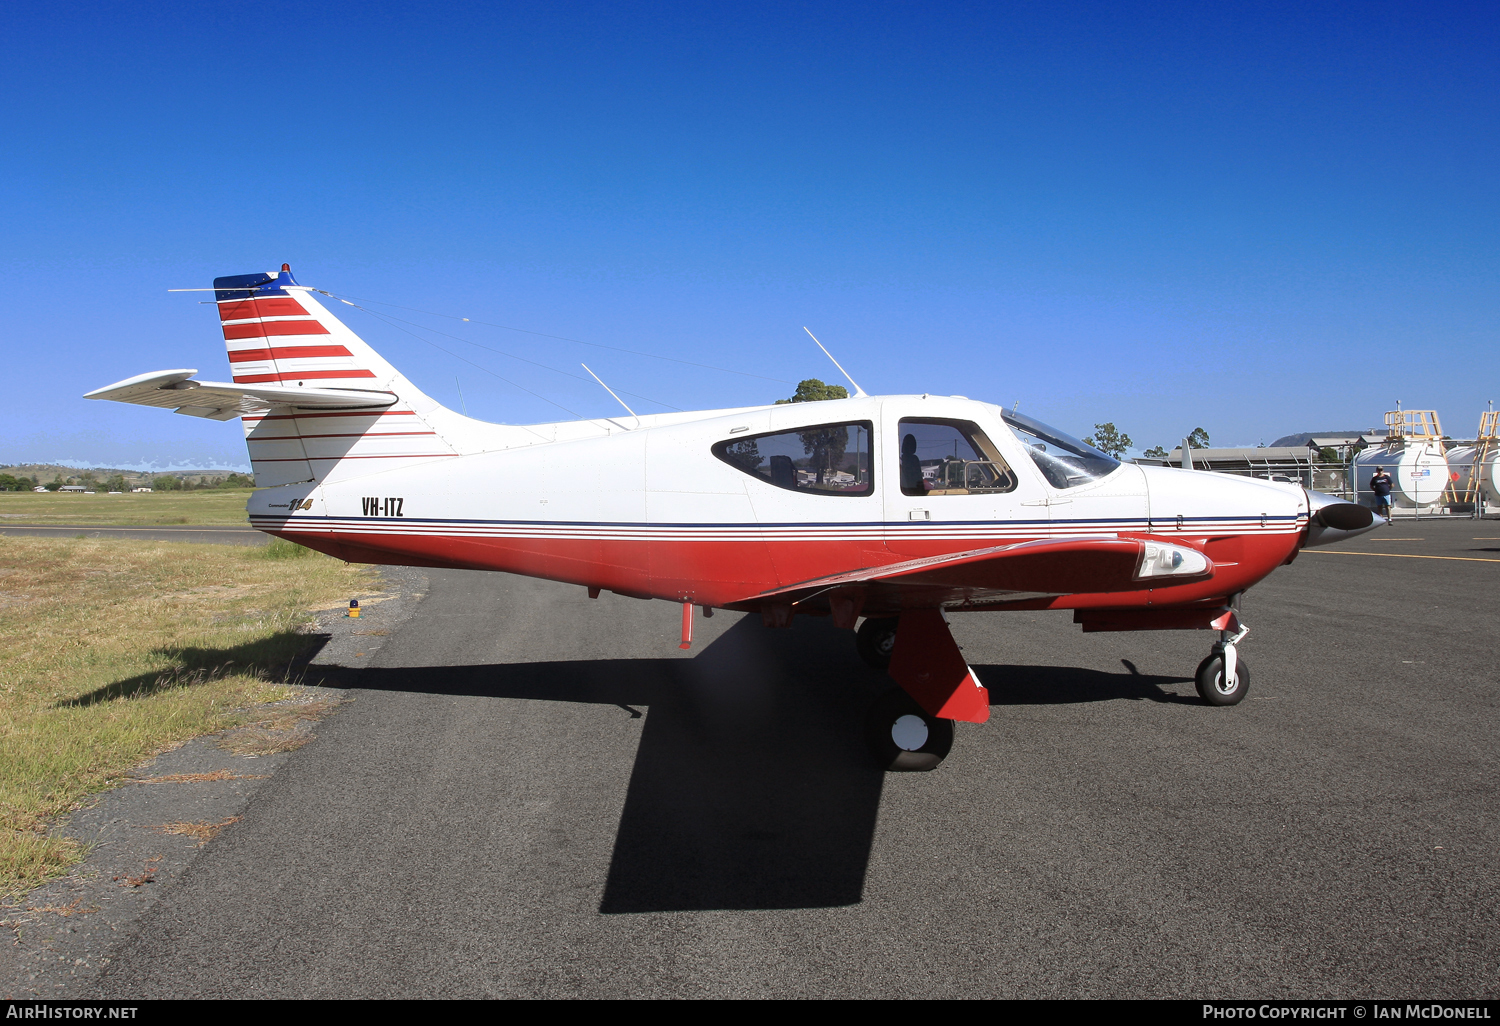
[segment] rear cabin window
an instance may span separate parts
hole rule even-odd
[[[931,496],[988,494],[1012,491],[1018,485],[1016,476],[993,444],[975,424],[965,421],[909,418],[900,420],[898,427],[901,492],[913,496]]]
[[[871,421],[803,427],[795,430],[726,440],[713,445],[712,452],[717,458],[772,485],[796,491],[836,496],[865,496],[873,493],[871,462]]]

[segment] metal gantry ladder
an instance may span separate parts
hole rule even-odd
[[[1393,441],[1438,441],[1443,438],[1437,410],[1398,410],[1385,413],[1385,422],[1387,430],[1387,438]]]
[[[1483,493],[1481,485],[1481,476],[1489,458],[1500,444],[1500,432],[1497,432],[1497,421],[1500,421],[1500,411],[1490,410],[1481,413],[1481,419],[1475,443],[1475,450],[1467,484],[1463,496],[1458,501],[1475,504],[1476,513],[1482,512]]]

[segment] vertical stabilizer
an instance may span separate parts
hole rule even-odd
[[[234,384],[371,392],[386,401],[393,392],[398,400],[384,409],[320,411],[284,406],[243,417],[249,454],[258,485],[265,486],[367,474],[461,453],[461,424],[450,423],[445,437],[438,424],[459,419],[420,391],[317,300],[309,289],[296,284],[286,264],[280,272],[220,277],[213,282]]]

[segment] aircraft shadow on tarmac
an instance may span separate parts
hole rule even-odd
[[[784,909],[849,905],[860,902],[883,781],[861,738],[863,713],[871,698],[892,683],[857,660],[851,637],[824,620],[798,619],[790,630],[765,630],[755,617],[744,617],[692,658],[622,659],[350,670],[306,666],[314,651],[288,659],[308,638],[291,634],[237,648],[162,650],[180,665],[176,671],[132,676],[61,704],[80,705],[192,684],[198,677],[235,668],[279,666],[271,677],[374,690],[605,704],[645,718],[601,905],[601,913],[726,909]],[[1186,678],[1141,675],[1127,661],[1118,673],[1064,666],[976,665],[995,706],[1137,700],[1193,702],[1162,689]]]
[[[842,906],[860,902],[884,777],[867,752],[862,736],[863,709],[890,681],[857,661],[851,638],[823,620],[798,620],[790,630],[765,630],[755,617],[745,617],[690,659],[614,659],[446,667],[368,668],[348,683],[362,689],[606,704],[634,713],[648,706],[599,911],[606,914],[721,909],[781,909]],[[1176,679],[1058,667],[977,666],[997,705],[1144,699],[1175,701],[1160,688]]]
[[[990,692],[990,706],[1071,704],[1117,700],[1144,700],[1164,703],[1203,704],[1196,696],[1183,696],[1164,688],[1192,683],[1192,678],[1141,674],[1128,660],[1121,660],[1125,673],[1112,673],[1077,667],[1021,665],[975,665],[974,670]]]

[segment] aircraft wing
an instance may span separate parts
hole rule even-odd
[[[84,397],[173,409],[180,414],[226,420],[278,406],[289,406],[308,409],[380,409],[394,404],[398,397],[391,392],[253,385],[191,380],[196,370],[181,369],[146,373],[87,393]]]
[[[796,604],[836,590],[863,588],[881,591],[893,590],[918,600],[920,605],[946,604],[966,601],[975,604],[1020,598],[1136,590],[1200,581],[1213,575],[1213,565],[1203,553],[1183,545],[1135,539],[1084,537],[1025,542],[918,559],[837,574],[762,593],[746,601],[782,600]]]

